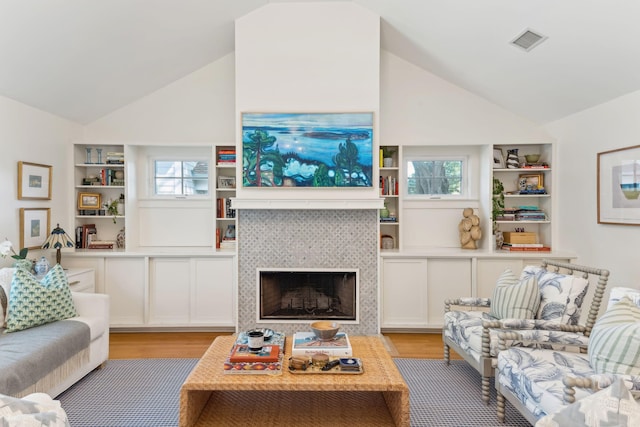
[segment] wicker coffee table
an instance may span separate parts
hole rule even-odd
[[[287,337],[284,368],[281,375],[247,375],[223,373],[223,363],[235,341],[233,336],[218,336],[182,385],[180,396],[180,427],[239,425],[281,426],[302,425],[327,426],[410,426],[409,389],[379,337],[350,336],[354,356],[362,360],[365,372],[359,375],[319,374],[298,375],[288,372],[287,360],[291,352],[291,338]]]

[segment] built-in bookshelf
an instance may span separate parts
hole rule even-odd
[[[400,223],[400,177],[400,146],[385,145],[380,147],[379,170],[379,187],[380,195],[384,200],[384,204],[385,208],[380,211],[380,225],[379,229],[381,250],[392,250],[400,248],[400,233],[399,229]]]
[[[236,250],[236,212],[231,206],[231,199],[235,197],[236,193],[236,147],[231,145],[227,146],[216,146],[215,151],[216,185],[215,184],[216,212],[216,249],[223,250]]]
[[[123,145],[93,145],[77,144],[73,146],[74,172],[74,226],[77,249],[108,249],[117,248],[120,231],[124,228],[126,191],[125,158]],[[123,240],[119,239],[122,247]]]

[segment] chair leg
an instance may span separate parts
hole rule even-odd
[[[497,416],[500,423],[504,423],[505,417],[505,399],[503,395],[498,391],[497,394]]]
[[[490,399],[490,377],[483,376],[481,381],[482,385],[482,398],[483,402],[487,405],[489,405]]]
[[[444,344],[444,360],[448,366],[449,364],[450,366],[450,347],[446,344]]]

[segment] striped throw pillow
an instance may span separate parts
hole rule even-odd
[[[617,374],[640,375],[640,308],[633,303],[628,297],[622,297],[619,302],[610,307],[596,322],[592,330],[589,341],[588,354],[590,363],[595,372],[599,374]]]
[[[540,294],[536,277],[532,276],[519,280],[508,268],[499,278],[493,293],[489,314],[498,319],[534,319],[540,303]]]

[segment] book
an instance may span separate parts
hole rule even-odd
[[[527,247],[532,248],[536,248],[543,247],[544,245],[540,243],[504,243],[504,246],[515,247],[520,247],[525,248]]]
[[[286,338],[285,333],[268,330],[264,330],[265,334],[265,344],[273,348],[279,348],[277,361],[269,362],[261,360],[257,361],[243,361],[235,362],[230,360],[232,353],[237,346],[246,346],[248,341],[248,337],[246,332],[239,333],[230,354],[226,359],[223,365],[224,374],[266,374],[277,375],[282,373],[282,368]]]
[[[296,332],[293,337],[292,356],[309,356],[318,353],[324,353],[330,356],[341,357],[351,357],[353,352],[347,334],[343,332],[338,332],[333,340],[327,341],[322,341],[312,332]]]
[[[512,247],[505,245],[501,248],[506,251],[518,251],[547,252],[551,251],[551,247]]]
[[[251,352],[247,344],[235,344],[229,357],[229,361],[234,363],[241,362],[277,362],[280,357],[280,347],[277,345],[266,345],[258,352]]]

